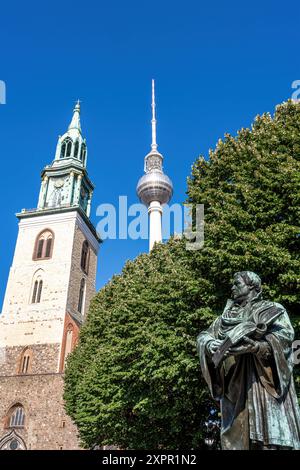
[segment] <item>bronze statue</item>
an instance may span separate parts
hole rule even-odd
[[[224,311],[207,330],[200,333],[197,339],[197,344],[202,372],[214,399],[220,401],[222,421],[221,428],[221,449],[241,450],[252,449],[300,449],[300,413],[292,375],[293,367],[292,342],[294,338],[294,331],[285,308],[280,304],[262,299],[260,278],[254,272],[247,271],[235,273],[232,291],[232,299],[228,300]]]

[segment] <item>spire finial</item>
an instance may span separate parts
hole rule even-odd
[[[81,132],[80,113],[80,100],[78,99],[73,110],[73,115],[72,120],[68,128],[69,130],[72,129],[77,129]]]
[[[152,142],[151,147],[153,151],[157,151],[156,134],[156,125],[155,106],[155,82],[153,78],[152,81],[152,121],[151,119],[152,127]]]

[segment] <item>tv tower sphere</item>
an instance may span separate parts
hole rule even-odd
[[[149,250],[151,250],[155,242],[162,242],[161,216],[162,214],[162,209],[161,205],[169,202],[173,193],[173,187],[172,182],[168,176],[164,174],[162,165],[163,157],[157,150],[156,135],[155,101],[154,82],[152,79],[152,138],[151,151],[145,158],[145,163],[144,170],[146,174],[139,179],[136,190],[139,198],[148,208],[150,229],[149,246]]]

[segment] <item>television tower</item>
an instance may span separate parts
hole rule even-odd
[[[149,220],[149,252],[153,248],[154,242],[162,242],[162,205],[169,202],[173,193],[173,187],[172,182],[168,176],[164,174],[162,165],[163,157],[157,150],[156,133],[155,99],[155,87],[154,80],[152,80],[152,138],[151,151],[146,156],[144,160],[144,168],[145,174],[139,180],[137,186],[137,194],[141,202],[145,204],[148,208]]]

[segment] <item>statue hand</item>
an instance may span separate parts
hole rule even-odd
[[[224,356],[225,358],[231,355],[235,356],[238,355],[251,353],[254,354],[258,352],[259,350],[259,342],[251,339],[245,336],[244,340],[247,344],[242,344],[238,346],[232,347],[226,352]]]
[[[218,350],[223,341],[221,340],[212,340],[207,344],[206,349],[210,357]]]
[[[272,355],[272,351],[271,347],[267,341],[260,341],[259,344],[259,348],[256,354],[258,358],[262,360],[266,360],[270,359],[271,355]]]

